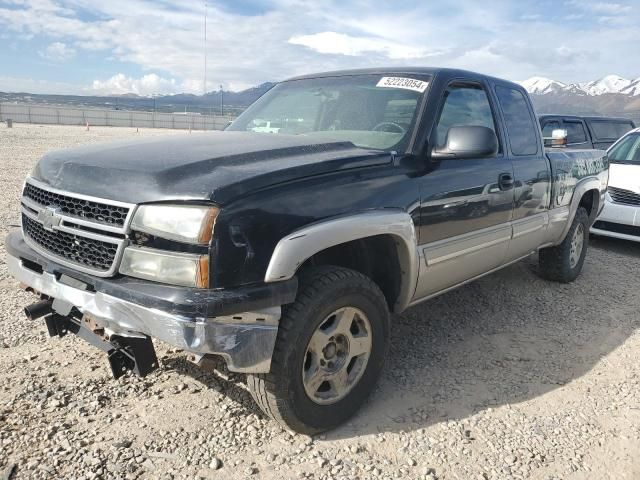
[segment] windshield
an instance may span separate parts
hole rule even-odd
[[[633,133],[624,138],[612,148],[608,152],[609,161],[613,163],[629,163],[640,164],[640,133]]]
[[[420,101],[427,88],[429,77],[418,75],[411,78],[376,75],[354,75],[289,81],[278,84],[252,105],[229,126],[227,130],[256,132],[261,133],[302,135],[329,142],[338,141],[349,141],[360,147],[403,152],[407,146]]]

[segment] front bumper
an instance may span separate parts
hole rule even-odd
[[[640,241],[640,207],[615,203],[609,200],[608,196],[604,203],[604,207],[602,211],[591,228],[591,233],[598,235],[611,237],[634,241]]]
[[[230,371],[260,373],[268,373],[277,335],[281,305],[292,302],[296,295],[297,282],[279,282],[272,284],[228,290],[199,290],[165,286],[150,282],[128,279],[101,279],[67,269],[41,257],[24,243],[21,232],[16,230],[7,237],[7,263],[10,273],[18,280],[32,289],[54,300],[53,307],[58,314],[68,316],[71,306],[108,334],[126,338],[152,337],[184,350],[200,355],[213,354],[223,356]]]

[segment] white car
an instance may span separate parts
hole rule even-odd
[[[640,128],[629,132],[608,149],[608,155],[610,163],[610,172],[608,188],[605,198],[605,207],[590,230],[593,234],[613,237],[640,242]]]

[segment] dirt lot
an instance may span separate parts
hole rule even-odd
[[[593,238],[582,276],[572,285],[551,284],[536,277],[533,258],[395,316],[390,357],[375,395],[351,422],[338,430],[316,438],[288,434],[260,414],[244,388],[242,376],[203,373],[186,363],[184,353],[159,345],[163,368],[145,379],[128,377],[112,381],[104,356],[75,337],[49,339],[42,321],[28,322],[20,310],[34,298],[20,290],[5,268],[4,251],[0,246],[0,473],[13,471],[13,478],[257,478],[362,479],[375,478],[478,479],[640,479],[640,297],[639,292],[640,244]],[[10,130],[0,124],[0,233],[3,237],[17,223],[21,183],[41,154],[51,149],[124,136],[189,133],[101,128],[47,127],[16,125]]]

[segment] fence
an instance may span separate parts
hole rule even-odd
[[[230,116],[203,115],[191,113],[165,113],[142,111],[133,111],[90,108],[78,108],[38,105],[6,103],[0,103],[0,121],[11,120],[18,123],[50,124],[65,125],[81,125],[127,127],[209,130],[221,130],[234,118]]]

